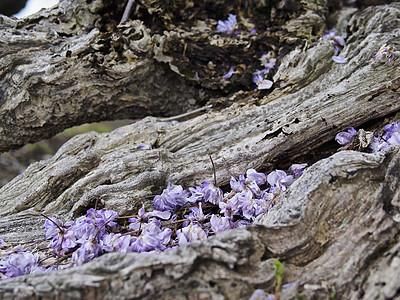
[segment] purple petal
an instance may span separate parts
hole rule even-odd
[[[341,56],[338,56],[334,55],[333,57],[332,55],[332,60],[337,63],[346,63],[348,62],[346,58]]]
[[[340,45],[343,46],[345,45],[345,41],[343,37],[339,36],[335,36],[333,39]]]
[[[229,72],[222,76],[222,78],[227,79],[231,78],[233,74],[235,74],[239,72],[235,71],[233,67],[230,67]]]

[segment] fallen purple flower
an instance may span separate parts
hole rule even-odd
[[[13,253],[4,260],[0,261],[0,274],[3,273],[5,277],[9,278],[18,276],[25,275],[40,271],[44,271],[45,269],[44,267],[40,266],[38,262],[39,260],[38,256],[33,254],[29,252],[21,252],[17,253]]]
[[[149,145],[141,143],[140,145],[135,148],[138,149],[144,149],[147,150],[152,148],[149,146]]]
[[[227,79],[231,78],[233,74],[235,74],[239,72],[235,71],[233,67],[230,67],[229,71],[225,75],[221,76],[222,78]]]
[[[221,217],[214,215],[212,215],[210,221],[211,226],[211,230],[215,233],[225,231],[234,228],[234,225],[231,218],[229,217]]]
[[[336,135],[335,140],[341,145],[345,145],[349,143],[353,136],[357,135],[357,130],[356,130],[352,127],[347,127],[347,132],[341,132]]]
[[[337,31],[329,30],[323,37],[323,38],[328,39],[334,40],[336,43],[342,46],[346,45],[345,44],[345,41],[343,37],[335,34],[337,34]]]
[[[178,206],[182,206],[189,202],[190,193],[182,188],[182,186],[178,185],[173,185],[170,181],[166,190],[165,188],[161,195],[157,195],[154,199],[154,206],[157,210],[161,211],[165,211],[167,210],[173,212]]]
[[[224,21],[220,20],[218,21],[217,30],[224,33],[231,34],[232,34],[237,24],[236,15],[230,14],[229,15],[228,20]]]
[[[177,233],[178,244],[181,246],[193,241],[199,240],[203,240],[207,239],[207,233],[203,230],[201,226],[195,223],[191,222],[189,225],[183,228],[178,230]]]
[[[273,83],[272,81],[265,79],[264,78],[263,74],[255,74],[253,78],[253,82],[256,83],[258,89],[270,89],[272,87]]]
[[[289,169],[295,176],[296,177],[300,177],[303,173],[304,168],[307,167],[307,163],[303,163],[305,164],[293,164]]]
[[[341,56],[338,56],[334,55],[333,57],[332,55],[332,60],[337,63],[346,63],[348,62],[346,58]]]
[[[394,53],[396,49],[395,48],[394,46],[387,46],[385,45],[381,47],[376,54],[375,53],[374,59],[378,59],[385,55],[388,60],[388,64],[389,66],[394,57]]]

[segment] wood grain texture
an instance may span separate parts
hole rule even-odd
[[[383,299],[398,296],[399,283],[390,279],[399,277],[398,259],[399,183],[399,147],[375,155],[346,150],[336,153],[335,134],[349,126],[370,129],[399,118],[400,64],[397,58],[390,64],[372,58],[382,45],[398,44],[400,4],[396,3],[359,10],[344,8],[337,19],[348,36],[341,54],[350,61],[346,64],[336,64],[330,59],[334,52],[331,41],[314,37],[307,43],[301,28],[311,28],[325,22],[326,1],[302,1],[302,6],[292,10],[287,5],[278,17],[273,12],[276,6],[268,7],[278,26],[256,36],[224,36],[214,32],[200,33],[200,28],[214,28],[218,16],[195,24],[196,17],[206,15],[208,2],[172,1],[173,10],[167,10],[162,1],[138,1],[131,20],[120,27],[116,27],[119,12],[105,11],[110,1],[64,1],[55,10],[43,12],[19,24],[14,20],[3,17],[0,25],[3,31],[0,61],[1,66],[0,147],[2,151],[51,135],[62,129],[85,121],[130,117],[140,119],[134,123],[103,134],[92,132],[76,136],[62,146],[53,157],[33,164],[0,191],[0,234],[10,245],[27,244],[44,239],[42,213],[65,220],[79,216],[97,203],[122,215],[135,213],[141,205],[151,206],[151,198],[143,200],[146,196],[160,193],[169,180],[186,188],[213,177],[209,154],[214,158],[219,186],[227,185],[231,174],[236,176],[250,168],[262,171],[288,167],[293,161],[313,164],[279,201],[269,213],[260,217],[254,226],[222,233],[211,239],[157,255],[109,254],[80,267],[60,272],[37,274],[0,281],[0,295],[5,299],[21,298],[90,299],[176,298],[181,299],[247,299],[257,287],[272,292],[275,283],[273,262],[277,258],[286,262],[285,282],[297,282],[294,286],[282,291],[281,299],[292,299],[298,293],[310,299],[325,299],[331,296],[344,299]],[[248,72],[259,64],[260,45],[266,42],[281,55],[273,77],[274,87],[271,92],[255,91]],[[156,117],[176,114],[204,105],[207,100],[213,107],[202,114],[177,124],[162,121]],[[251,63],[239,73],[235,86],[220,78],[233,62],[239,62],[239,51]],[[233,2],[255,14],[259,7],[251,1]],[[52,36],[45,22],[65,17],[65,22],[53,23],[58,36]],[[189,73],[198,70],[202,82],[198,82]],[[151,146],[151,150],[136,149],[142,143]],[[213,59],[221,69],[210,68]],[[221,1],[214,1],[215,7],[222,7]],[[231,61],[224,54],[233,52]],[[150,27],[149,15],[155,20]],[[261,26],[272,26],[266,21]]]

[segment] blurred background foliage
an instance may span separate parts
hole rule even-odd
[[[70,128],[50,139],[44,140],[34,144],[29,144],[19,149],[0,154],[0,188],[25,170],[27,166],[37,161],[49,158],[56,153],[57,150],[67,141],[73,136],[87,132],[96,131],[100,133],[109,132],[119,127],[132,123],[134,121],[128,120],[122,120],[118,121],[113,121],[97,123],[87,124]]]

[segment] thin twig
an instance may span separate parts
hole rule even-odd
[[[199,112],[201,112],[209,109],[212,108],[212,105],[208,105],[185,113],[178,115],[170,117],[164,118],[157,118],[158,121],[166,122],[171,121],[177,120],[190,116]]]
[[[68,258],[68,257],[72,256],[73,252],[70,253],[65,255],[54,261],[53,262],[46,265],[45,266],[46,269],[52,265],[56,263],[58,263]]]
[[[129,0],[124,11],[123,15],[119,24],[120,25],[125,22],[126,22],[131,12],[132,6],[134,2],[134,0]]]
[[[209,155],[209,157],[211,161],[214,175],[214,179],[215,187],[217,187],[217,183],[216,172],[215,166],[211,155]]]

